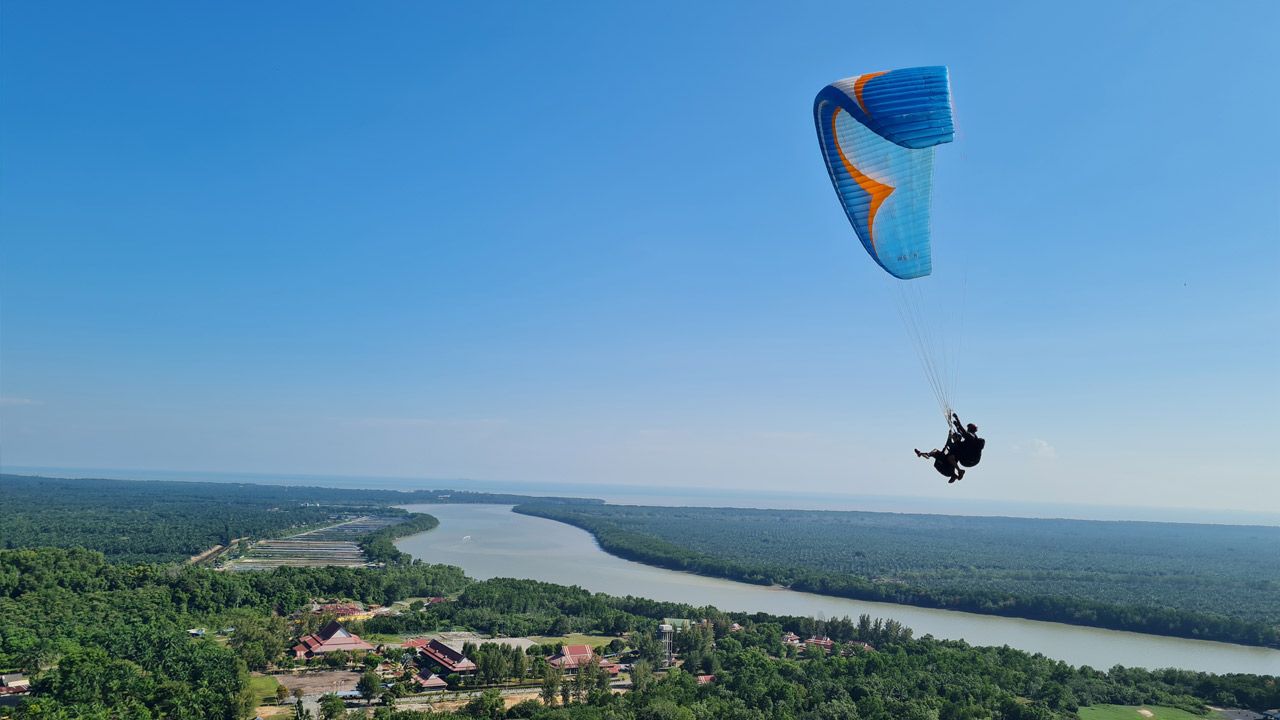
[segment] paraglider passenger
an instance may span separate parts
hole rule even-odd
[[[951,435],[945,450],[948,450],[954,454],[959,464],[965,467],[972,467],[977,465],[981,459],[982,452],[985,446],[985,440],[977,436],[977,426],[972,423],[963,425],[956,414],[952,412],[952,420],[956,430]]]
[[[927,453],[924,453],[917,449],[915,451],[918,457],[925,458],[930,458],[934,460],[934,467],[939,473],[949,478],[949,483],[952,483],[963,478],[965,470],[958,468],[957,461],[955,455],[947,451],[935,449]]]

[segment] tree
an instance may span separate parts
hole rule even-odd
[[[235,630],[230,641],[230,645],[251,670],[262,670],[279,658],[285,647],[284,639],[287,633],[286,624],[282,618],[272,616],[262,617],[250,612],[239,612],[234,616]]]
[[[589,688],[593,685],[594,675],[592,671],[596,666],[594,662],[580,664],[574,677],[573,690],[574,699],[579,703],[583,703],[586,701]]]
[[[554,707],[559,692],[562,680],[562,671],[558,668],[550,666],[545,666],[541,691],[541,697],[544,704],[549,707]]]
[[[278,684],[275,691],[276,701],[278,705],[283,704],[289,696],[289,690],[284,684]]]
[[[529,664],[529,658],[517,648],[513,648],[509,654],[510,668],[510,675],[518,680],[523,678],[528,674]]]
[[[567,617],[563,615],[558,615],[552,623],[548,631],[550,635],[557,636],[566,635],[572,631],[571,626]]]
[[[320,717],[324,720],[340,720],[345,712],[345,702],[334,693],[326,693],[320,698],[319,703]]]
[[[382,689],[380,676],[375,672],[371,670],[366,670],[361,676],[357,684],[356,689],[364,699],[366,699],[367,704],[371,704],[373,698],[377,697],[380,693]]]
[[[350,661],[350,654],[345,650],[335,650],[324,655],[324,664],[330,667],[336,668],[345,667]]]
[[[470,716],[490,720],[501,720],[505,713],[505,704],[500,690],[495,688],[485,689],[481,695],[474,698],[464,706],[463,713]]]
[[[631,678],[634,692],[638,694],[643,694],[651,690],[654,684],[654,677],[652,665],[647,660],[640,660],[633,664],[631,672]]]
[[[632,644],[639,655],[642,659],[654,665],[659,665],[665,662],[665,658],[663,646],[656,638],[649,634],[641,634],[633,639]]]

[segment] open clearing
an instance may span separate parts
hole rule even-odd
[[[268,570],[278,567],[316,567],[325,566],[348,567],[364,567],[369,564],[365,554],[356,541],[365,536],[380,529],[403,522],[405,518],[401,516],[361,516],[324,527],[307,531],[278,540],[264,540],[254,543],[244,557],[232,561],[226,566],[234,571]]]
[[[576,633],[563,636],[534,636],[529,639],[544,645],[549,644],[562,643],[566,645],[575,644],[586,644],[596,648],[602,647],[607,645],[616,638],[612,636],[577,634]]]
[[[1205,717],[1174,708],[1155,706],[1137,706],[1096,705],[1079,708],[1078,713],[1081,720],[1205,720]]]
[[[291,693],[296,689],[301,689],[304,696],[316,696],[331,692],[354,690],[360,678],[360,674],[356,672],[343,670],[332,671],[306,672],[297,674],[281,675],[273,676],[278,682],[286,687]]]
[[[261,703],[265,700],[275,701],[276,694],[276,689],[279,684],[275,677],[267,675],[251,675],[249,682],[249,688],[254,693],[254,697]]]

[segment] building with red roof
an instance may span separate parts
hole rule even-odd
[[[424,645],[420,647],[419,652],[429,664],[447,673],[469,674],[475,672],[477,668],[475,663],[456,650],[435,639],[431,639]]]
[[[829,652],[834,648],[834,642],[830,638],[825,636],[821,637],[814,636],[805,641],[805,646],[817,647]]]
[[[566,645],[557,653],[546,659],[548,664],[569,674],[575,673],[584,666],[593,662],[597,662],[600,668],[612,675],[617,675],[619,671],[618,665],[595,655],[593,648],[589,645],[581,644],[577,645]]]
[[[352,651],[367,651],[374,650],[373,646],[348,631],[338,621],[331,621],[315,634],[308,635],[301,638],[299,644],[292,648],[296,659],[305,659],[339,650]]]
[[[413,678],[413,681],[420,690],[425,691],[443,690],[447,688],[447,682],[438,675],[426,670],[423,670]]]

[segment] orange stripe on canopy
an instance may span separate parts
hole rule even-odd
[[[868,81],[879,76],[884,75],[889,71],[880,71],[861,75],[855,82],[854,91],[856,101],[862,111],[869,117],[870,115],[864,103],[862,98],[864,87]]]
[[[845,169],[857,183],[871,198],[869,206],[867,221],[867,238],[874,250],[875,246],[873,231],[875,217],[880,207],[883,203],[896,188],[887,184],[881,183],[859,171],[848,159],[840,145],[836,127],[836,119],[841,109],[837,108],[831,116],[831,127],[832,139],[840,159]]]

